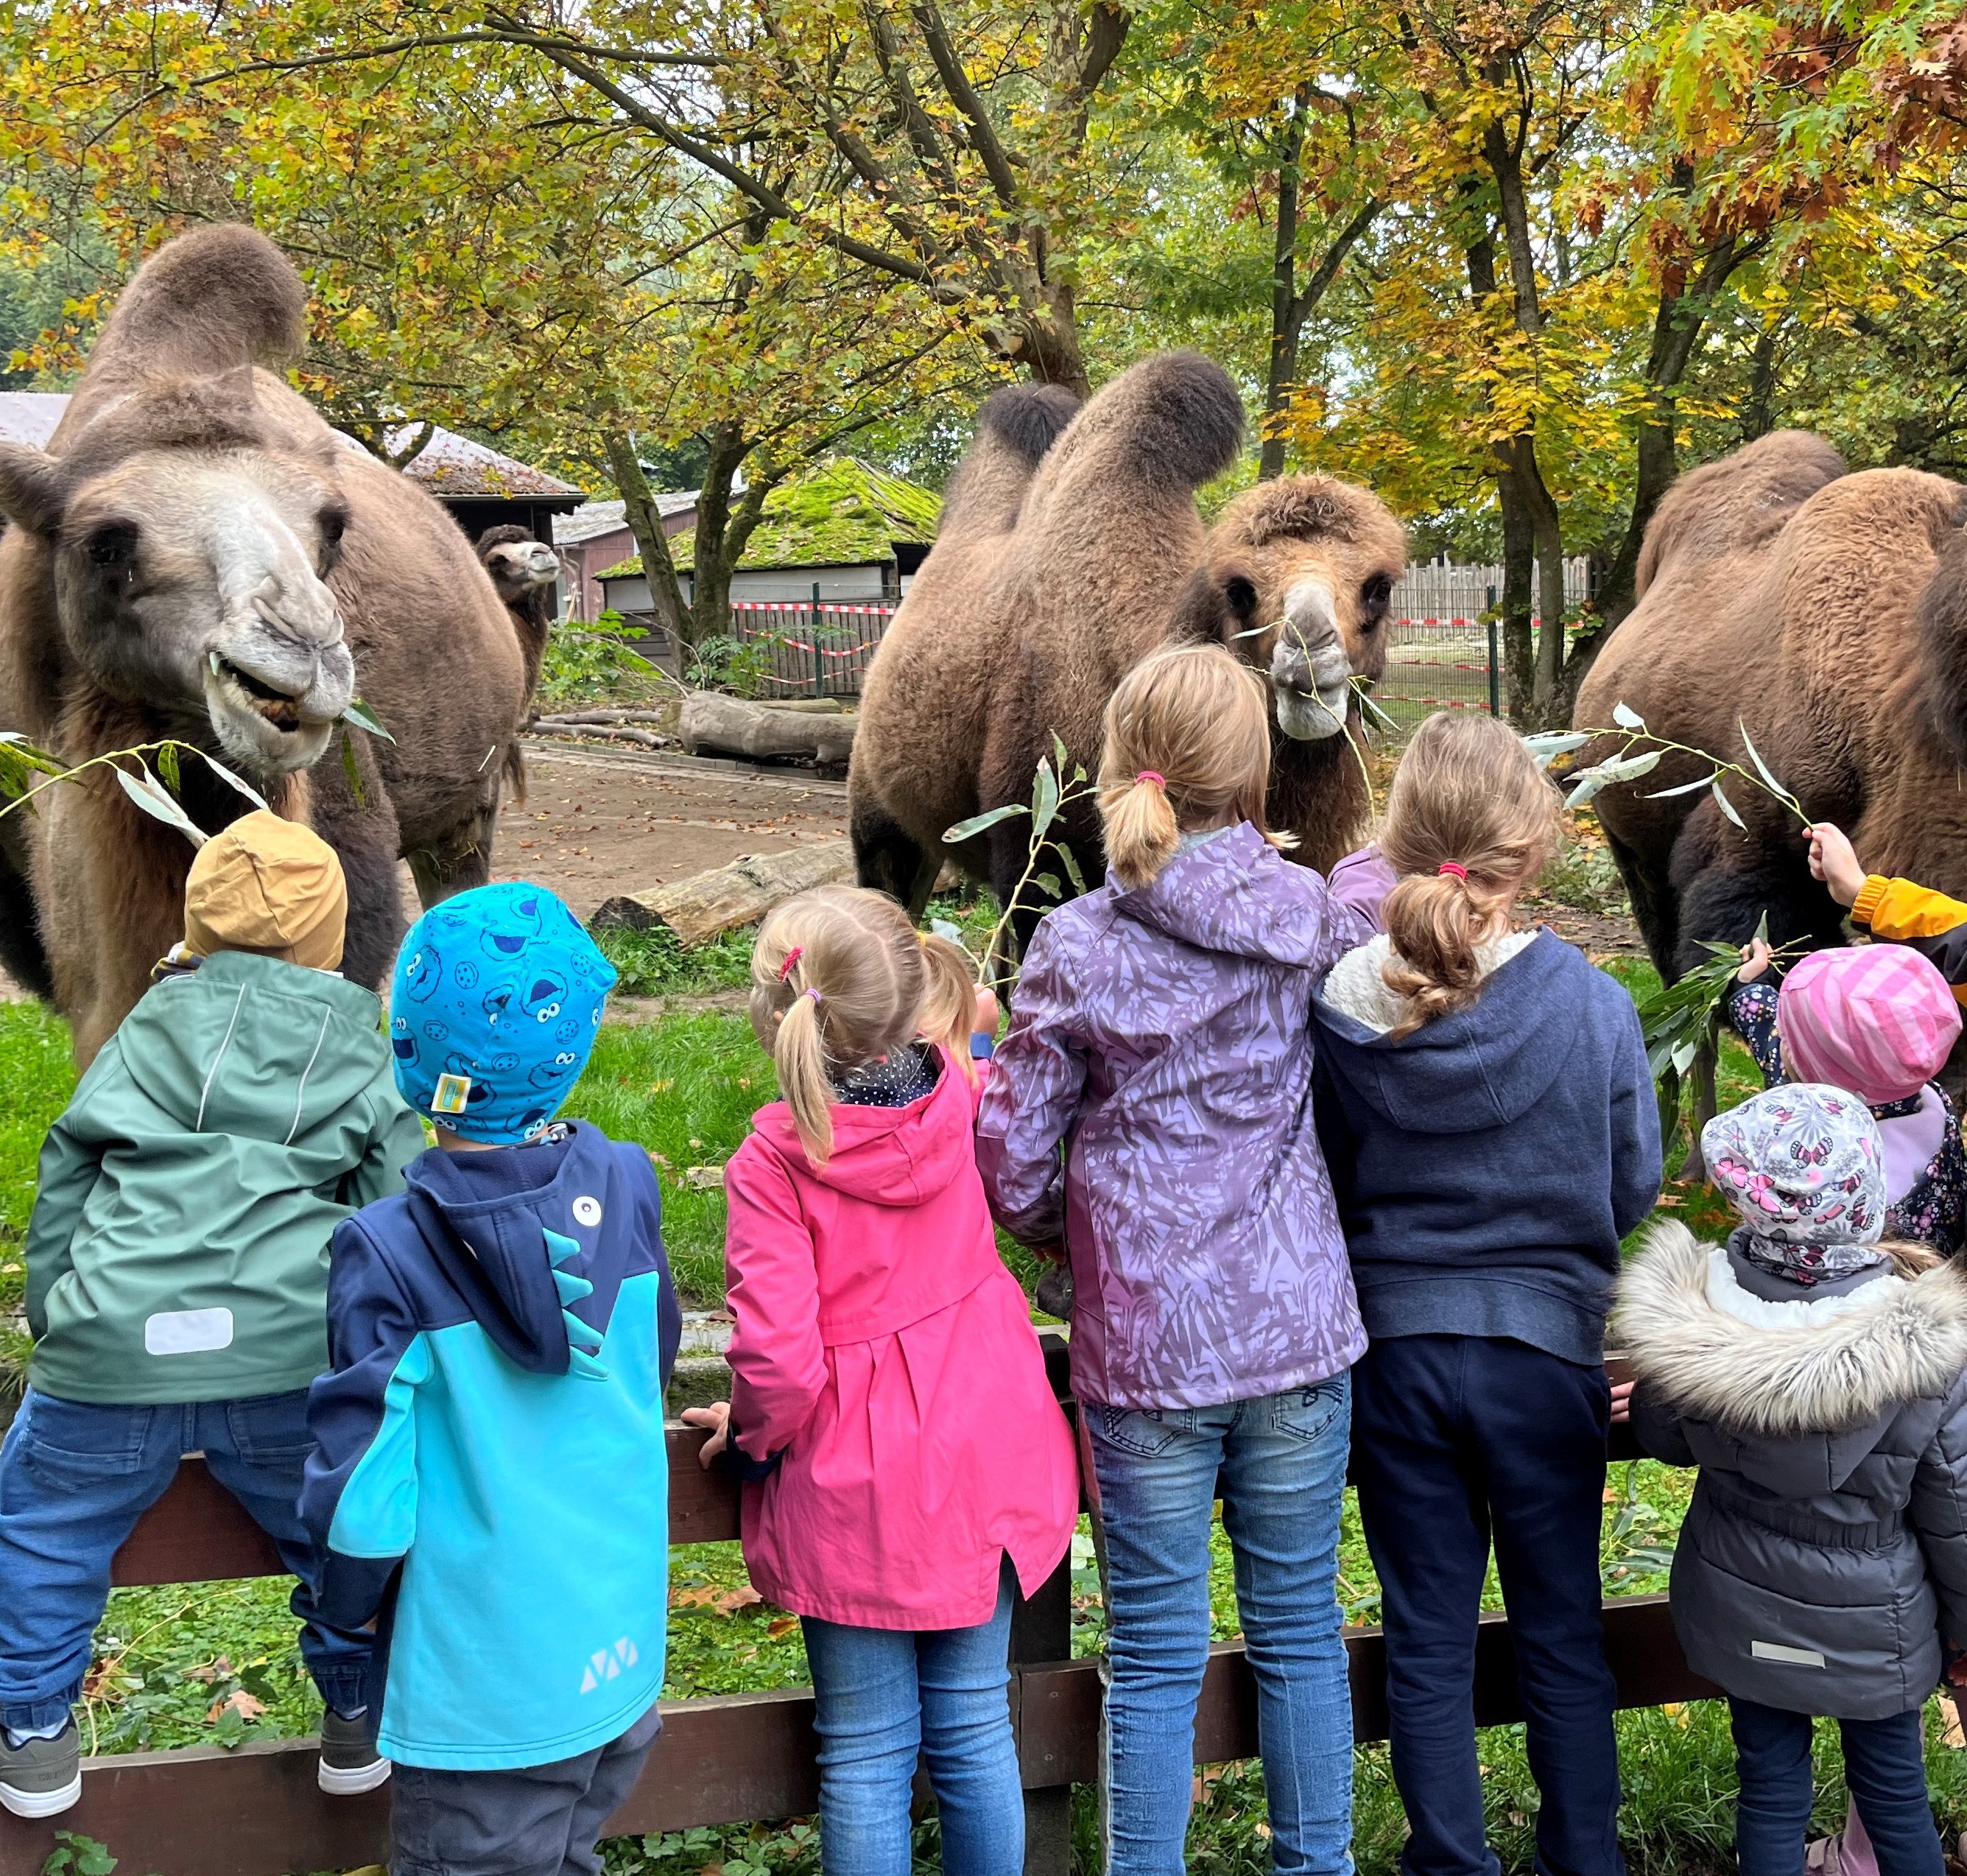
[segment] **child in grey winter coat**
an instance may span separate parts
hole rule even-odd
[[[1811,1716],[1840,1720],[1847,1778],[1885,1876],[1940,1876],[1943,1858],[1925,1787],[1921,1713],[1950,1653],[1967,1638],[1967,1274],[1921,1247],[1883,1244],[1884,1158],[1876,1124],[1857,1096],[1807,1082],[1770,1089],[1710,1122],[1702,1135],[1707,1163],[1743,1220],[1724,1247],[1701,1244],[1679,1224],[1659,1226],[1621,1283],[1617,1330],[1638,1372],[1631,1418],[1642,1446],[1660,1460],[1701,1469],[1672,1569],[1673,1618],[1690,1666],[1727,1692],[1739,1764],[1736,1854],[1743,1876],[1799,1876],[1811,1805]]]

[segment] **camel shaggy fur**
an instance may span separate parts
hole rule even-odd
[[[466,538],[428,496],[335,434],[273,370],[298,356],[304,333],[304,292],[290,264],[250,228],[219,225],[177,238],[150,257],[121,297],[47,451],[0,445],[0,509],[11,523],[0,541],[0,726],[22,732],[70,762],[167,736],[184,740],[244,773],[284,813],[309,819],[341,853],[350,892],[347,974],[380,985],[402,933],[396,862],[407,857],[426,904],[486,879],[502,775],[524,710],[525,666],[512,622]],[[35,811],[0,820],[0,960],[71,1017],[78,1057],[86,1063],[145,988],[151,962],[179,936],[189,843],[137,810],[100,770],[88,782],[47,790]],[[194,758],[182,765],[184,805],[210,830],[244,810],[244,800]],[[339,713],[359,694],[396,738],[392,743],[338,728]],[[338,750],[347,735],[359,782],[352,788]]]
[[[861,883],[890,891],[919,913],[945,856],[942,830],[986,809],[1029,799],[1036,765],[1061,739],[1071,761],[1097,772],[1106,704],[1120,677],[1150,650],[1177,640],[1219,640],[1268,675],[1274,707],[1271,822],[1300,836],[1297,858],[1326,867],[1354,845],[1369,804],[1348,739],[1358,720],[1351,678],[1381,675],[1389,597],[1403,565],[1403,534],[1390,513],[1368,493],[1323,477],[1284,478],[1244,492],[1207,528],[1196,509],[1195,490],[1234,461],[1243,434],[1242,404],[1227,375],[1198,354],[1176,352],[1137,364],[1079,409],[1057,387],[1016,387],[997,393],[984,409],[976,441],[949,486],[935,545],[916,577],[869,673],[849,777],[851,823]],[[1025,865],[1029,827],[1015,817],[948,852],[967,872],[1008,897]],[[1100,875],[1102,849],[1097,815],[1083,801],[1060,830],[1089,879]]]
[[[1967,733],[1967,489],[1934,475],[1897,467],[1852,473],[1822,438],[1788,431],[1768,435],[1676,482],[1649,524],[1639,569],[1639,603],[1613,633],[1581,690],[1575,719],[1579,728],[1608,726],[1619,702],[1638,711],[1656,734],[1753,767],[1743,733],[1809,814],[1846,827],[1869,868],[1955,885],[1967,870],[1967,794],[1959,784]],[[1762,790],[1723,783],[1746,830],[1733,825],[1709,794],[1648,798],[1707,772],[1692,758],[1670,755],[1641,782],[1608,788],[1595,801],[1650,953],[1664,977],[1676,976],[1701,957],[1701,940],[1746,942],[1765,910],[1773,943],[1841,943],[1841,911],[1808,874],[1801,824]]]
[[[477,555],[510,616],[521,646],[524,664],[526,703],[530,705],[535,692],[553,620],[554,590],[560,568],[554,548],[516,525],[502,524],[483,531],[476,544]]]

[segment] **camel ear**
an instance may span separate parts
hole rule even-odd
[[[69,500],[69,490],[62,462],[31,445],[0,442],[0,515],[37,535],[51,539],[58,531]]]
[[[1235,636],[1255,624],[1258,592],[1254,581],[1240,569],[1219,570],[1204,566],[1195,570],[1178,596],[1171,621],[1170,637],[1174,643],[1218,642],[1236,651]]]

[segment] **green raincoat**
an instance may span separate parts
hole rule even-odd
[[[34,1389],[71,1401],[150,1404],[238,1399],[305,1388],[327,1366],[325,1303],[330,1237],[348,1212],[399,1188],[402,1166],[425,1147],[421,1124],[396,1094],[376,995],[338,976],[250,953],[221,951],[193,972],[168,978],[150,989],[102,1050],[45,1141],[26,1248],[27,1322],[37,1340],[28,1376]]]

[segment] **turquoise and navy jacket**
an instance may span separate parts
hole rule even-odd
[[[331,1619],[353,1626],[380,1619],[369,1706],[383,1754],[403,1765],[475,1771],[541,1766],[612,1742],[655,1702],[664,1674],[667,1509],[663,1394],[680,1335],[680,1318],[661,1239],[659,1189],[645,1153],[575,1122],[559,1138],[474,1153],[426,1152],[406,1170],[404,1192],[368,1205],[335,1231],[328,1282],[330,1370],[313,1384],[308,1410],[317,1447],[308,1465],[301,1511],[329,1553],[323,1596]]]

